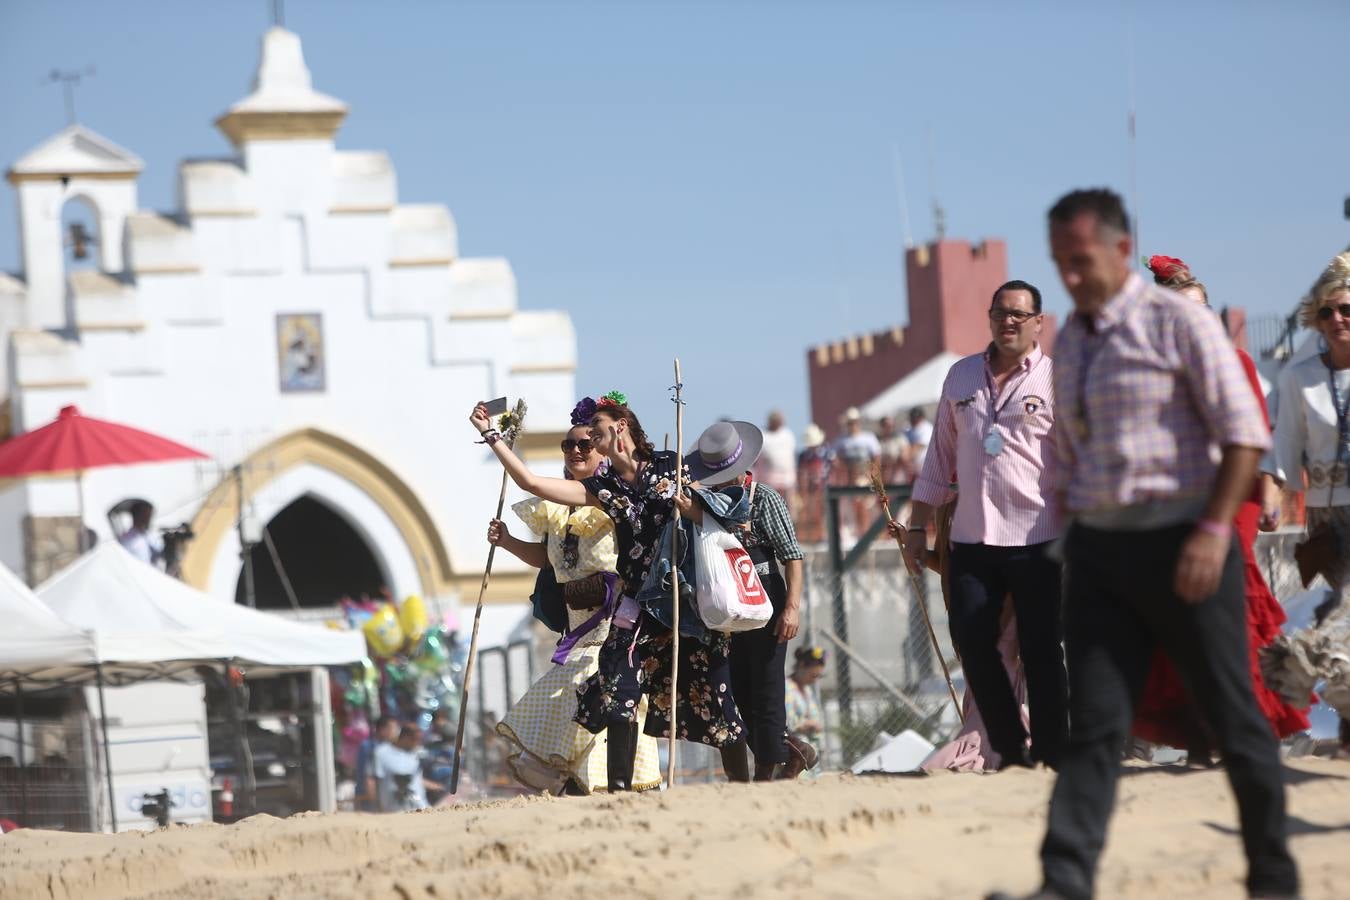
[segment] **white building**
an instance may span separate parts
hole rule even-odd
[[[276,27],[265,34],[254,90],[215,121],[238,155],[180,164],[176,212],[140,210],[136,191],[143,164],[134,154],[78,124],[65,128],[12,165],[7,176],[18,196],[23,271],[0,276],[0,325],[6,357],[0,389],[11,435],[45,424],[64,406],[168,436],[210,454],[213,462],[162,464],[88,472],[84,481],[88,525],[105,541],[114,535],[104,513],[130,496],[150,500],[159,526],[189,522],[196,534],[183,559],[185,580],[225,601],[242,596],[239,503],[269,532],[303,605],[329,606],[339,595],[388,585],[396,595],[452,602],[466,586],[473,601],[487,550],[483,533],[500,485],[500,466],[474,439],[465,417],[474,400],[505,395],[530,403],[524,455],[553,463],[574,399],[575,335],[566,313],[518,311],[515,278],[505,258],[460,258],[455,221],[443,205],[399,203],[394,165],[383,152],[336,149],[347,105],[313,89],[297,35]],[[0,560],[35,582],[74,554],[77,495],[68,479],[34,479],[8,484],[0,497]],[[68,262],[62,216],[73,202],[92,210],[98,266],[76,271]],[[527,596],[533,577],[499,555],[492,597],[519,600]],[[270,552],[257,545],[259,607],[288,606],[279,584],[270,580]]]

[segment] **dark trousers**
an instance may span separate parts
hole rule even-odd
[[[998,649],[1000,617],[1007,596],[1011,596],[1016,618],[1020,655],[1026,680],[1031,730],[1031,759],[1056,766],[1067,734],[1066,678],[1061,640],[1061,565],[1046,555],[1047,543],[1015,548],[956,543],[950,558],[950,628],[968,684],[978,707],[994,750],[1007,762],[1023,759],[1026,737],[1018,703]]]
[[[1095,871],[1114,802],[1122,749],[1129,736],[1135,708],[1146,679],[1155,645],[1167,652],[1199,710],[1215,734],[1237,802],[1243,842],[1249,866],[1247,888],[1252,893],[1297,894],[1299,878],[1287,847],[1284,792],[1278,744],[1254,697],[1248,657],[1242,556],[1235,544],[1230,547],[1217,593],[1198,604],[1185,603],[1172,591],[1179,550],[1193,528],[1190,524],[1140,532],[1103,531],[1075,525],[1067,539],[1065,628],[1070,691],[1070,731],[1050,805],[1048,830],[1041,852],[1046,886],[1070,898],[1091,898]]]
[[[730,652],[731,692],[747,728],[748,746],[758,765],[788,762],[785,696],[785,670],[786,644],[778,641],[777,628],[786,600],[786,585],[782,576],[776,573],[767,575],[761,573],[760,577],[773,605],[774,615],[765,627],[732,635]]]

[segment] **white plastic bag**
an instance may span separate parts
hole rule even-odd
[[[773,607],[755,568],[753,561],[737,539],[726,531],[711,515],[705,514],[703,522],[695,525],[695,557],[696,597],[699,613],[705,625],[711,630],[730,633],[752,630],[764,626],[773,615]]]

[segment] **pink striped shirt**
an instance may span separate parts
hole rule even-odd
[[[932,443],[913,492],[913,499],[937,506],[958,498],[950,536],[956,543],[982,543],[994,546],[1028,546],[1056,539],[1062,530],[1053,492],[1057,466],[1054,431],[1053,361],[1037,347],[1005,381],[997,396],[989,366],[990,350],[958,360],[948,372],[939,403]],[[959,493],[953,490],[953,482],[960,483]],[[998,435],[989,446],[991,432]]]

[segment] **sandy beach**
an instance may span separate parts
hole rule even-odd
[[[583,897],[978,897],[991,888],[1032,889],[1038,882],[1036,856],[1052,777],[1046,772],[1015,771],[994,776],[940,775],[926,777],[832,776],[793,784],[685,786],[670,794],[521,799],[391,816],[302,814],[283,821],[262,815],[231,826],[206,825],[113,836],[21,831],[0,838],[0,896],[7,898],[358,898]],[[1124,775],[1100,881],[1101,897],[1239,897],[1244,868],[1231,798],[1223,771],[1188,772],[1179,768],[1131,766]],[[1345,897],[1350,879],[1350,763],[1301,758],[1287,766],[1293,839],[1307,898]]]

